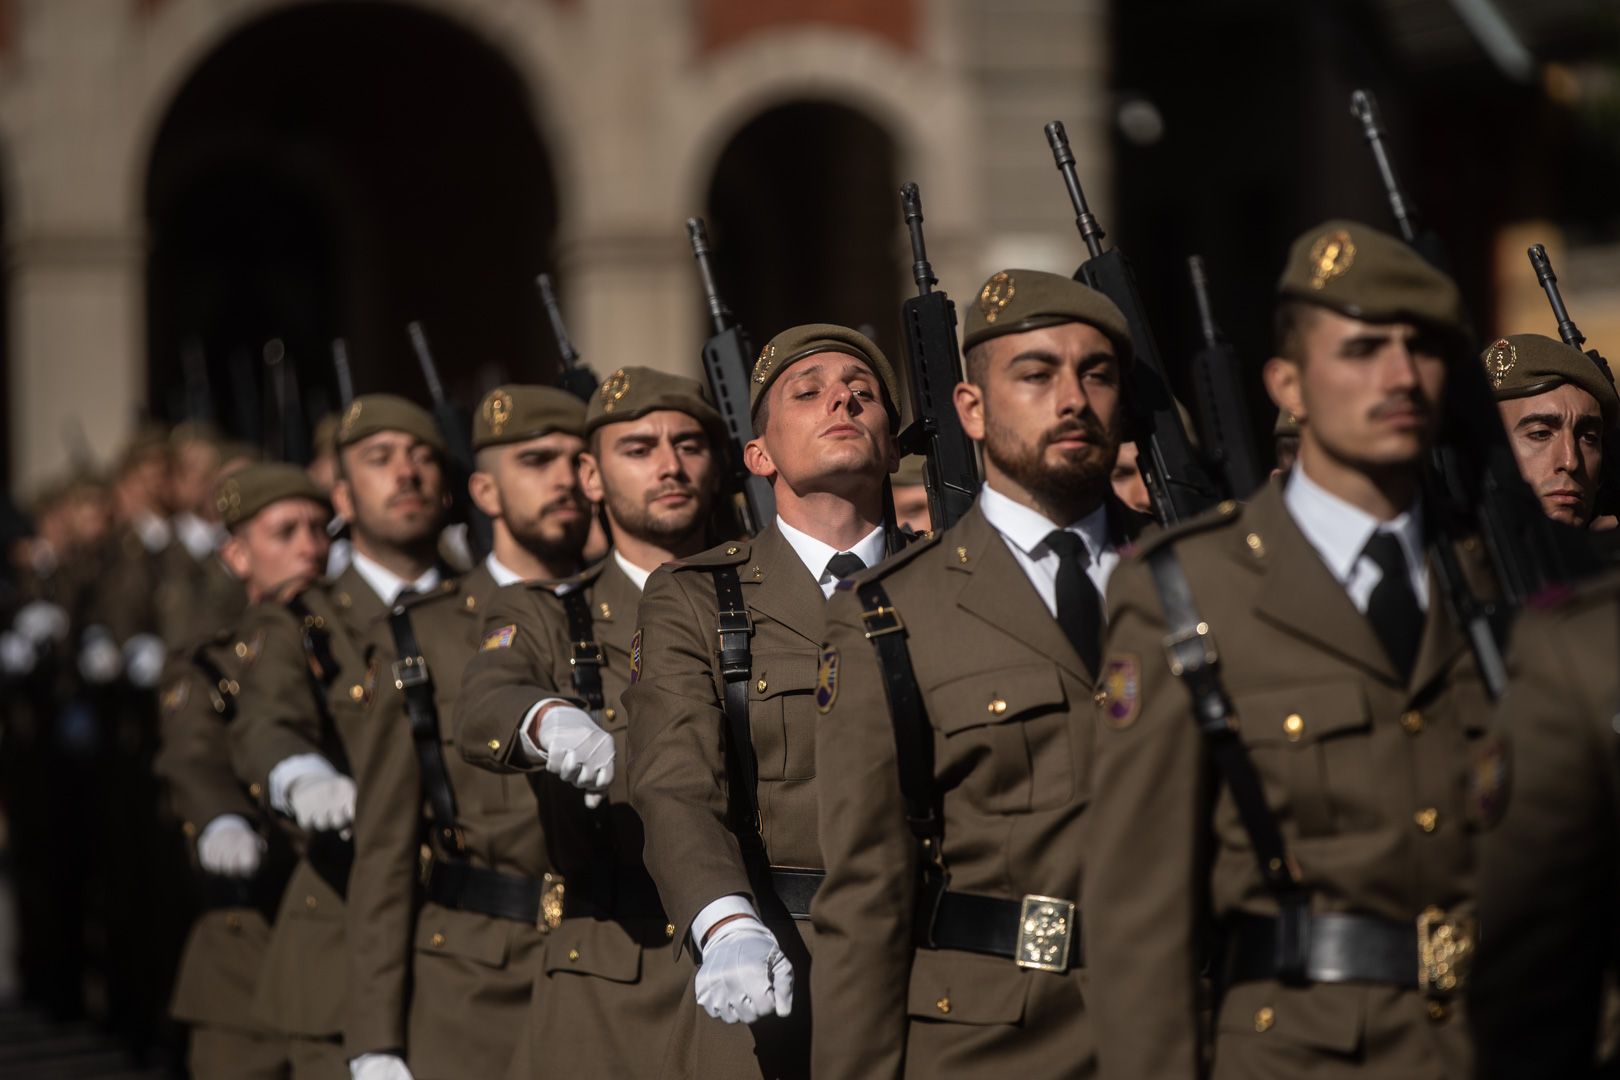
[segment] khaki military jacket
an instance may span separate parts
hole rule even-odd
[[[220,631],[237,626],[247,605],[244,588],[218,557],[213,554],[200,561],[193,558],[183,544],[176,543],[165,553],[164,576],[157,586],[155,601],[159,635],[170,648],[185,648]]]
[[[1267,798],[1317,912],[1346,912],[1412,925],[1431,905],[1462,920],[1474,916],[1472,828],[1464,791],[1471,750],[1486,730],[1488,705],[1467,649],[1431,576],[1428,614],[1412,679],[1402,683],[1373,630],[1293,521],[1275,481],[1245,506],[1233,505],[1149,541],[1114,573],[1109,590],[1109,633],[1097,717],[1089,856],[1081,901],[1100,1066],[1105,1077],[1192,1077],[1200,1074],[1198,975],[1205,958],[1205,926],[1243,912],[1266,916],[1276,912],[1227,789],[1216,782],[1205,744],[1194,727],[1188,691],[1167,669],[1164,612],[1142,555],[1172,544],[1219,652],[1221,676]],[[1469,1076],[1473,1067],[1460,1005],[1388,984],[1318,983],[1296,988],[1262,980],[1231,986],[1213,1018],[1216,1077]],[[1468,568],[1483,570],[1478,546],[1458,552]]]
[[[98,575],[94,583],[86,623],[105,627],[119,646],[141,633],[157,633],[159,629],[156,600],[159,584],[163,580],[164,568],[181,548],[174,540],[159,552],[149,551],[132,525],[125,523],[116,527],[107,542]]]
[[[352,566],[334,580],[306,590],[299,599],[308,616],[300,617],[290,605],[258,605],[247,614],[242,635],[251,659],[243,676],[237,718],[230,727],[232,765],[257,797],[268,800],[268,775],[275,765],[294,754],[319,753],[346,759],[349,735],[367,720],[384,674],[363,648],[367,635],[388,609]],[[277,1032],[309,1037],[332,1037],[341,1034],[347,982],[343,898],[305,859],[298,863],[282,899],[255,1000],[255,1015]],[[336,743],[323,732],[321,703],[331,716]],[[290,819],[283,817],[279,824],[296,833]],[[319,646],[313,653],[306,649],[306,628],[310,642]],[[348,762],[334,761],[341,770]]]
[[[539,936],[533,925],[422,902],[420,873],[427,797],[403,695],[391,673],[398,654],[389,618],[376,622],[364,644],[380,673],[375,704],[362,721],[344,735],[358,789],[354,862],[346,905],[350,983],[368,990],[348,998],[344,1030],[348,1054],[403,1049],[417,1078],[499,1074],[506,1067],[525,1018]],[[471,573],[408,605],[412,629],[428,668],[440,733],[440,752],[455,802],[466,858],[477,866],[534,879],[549,871],[533,795],[524,777],[496,775],[467,765],[455,751],[453,718],[467,663],[476,653],[486,612],[499,589],[485,563]],[[465,1033],[475,1027],[486,1034],[470,1045]],[[442,844],[430,846],[436,861],[447,856]]]
[[[1612,930],[1620,887],[1620,739],[1614,720],[1620,699],[1620,578],[1611,575],[1564,602],[1522,613],[1513,632],[1509,690],[1497,709],[1502,748],[1476,762],[1471,789],[1479,813],[1495,825],[1481,836],[1479,903],[1482,937],[1470,1002],[1482,1077],[1585,1076],[1592,1070],[1606,980],[1620,970],[1620,954]]]
[[[170,803],[189,847],[193,848],[201,831],[218,816],[234,813],[254,828],[264,824],[260,809],[231,769],[227,733],[247,656],[246,642],[225,630],[191,652],[172,657],[165,671],[160,694],[160,744],[153,769],[167,787]],[[260,1026],[252,1018],[252,1001],[270,931],[263,911],[252,906],[206,909],[193,924],[183,949],[170,1008],[172,1016],[184,1022],[252,1031]],[[264,861],[256,891],[268,901],[278,892],[285,869]]]
[[[1081,830],[1090,796],[1094,679],[1002,538],[976,506],[958,525],[843,585],[829,603],[817,726],[821,846],[829,874],[812,908],[816,927],[814,1064],[816,1076],[1068,1077],[1087,1074],[1095,1063],[1078,968],[1058,973],[1019,968],[1013,960],[958,950],[918,948],[914,915],[919,893],[919,849],[906,821],[883,669],[866,634],[855,583],[880,581],[899,616],[934,741],[934,777],[943,812],[943,858],[950,890],[1017,901],[1030,894],[1079,902],[1084,856]]]
[[[644,828],[628,797],[627,727],[622,697],[629,684],[640,590],[611,556],[567,584],[583,591],[603,660],[601,671],[604,707],[595,718],[614,737],[617,767],[603,806],[587,811],[581,792],[524,760],[518,728],[535,702],[550,697],[578,698],[570,660],[574,650],[564,605],[550,583],[508,587],[497,596],[485,622],[485,646],[468,666],[458,717],[460,747],[467,760],[494,771],[527,770],[535,775],[544,830],[554,866],[565,879],[571,913],[547,936],[545,985],[538,990],[530,1023],[531,1055],[562,1074],[652,1078],[664,1061],[668,1036],[681,1010],[692,1007],[686,991],[691,965],[674,963],[674,933],[643,864]]]

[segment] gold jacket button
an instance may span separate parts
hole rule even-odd
[[[311,895],[306,895],[304,902],[306,909],[310,910],[314,910],[318,907],[318,902],[315,896]]]
[[[666,924],[665,931],[666,940],[672,940],[675,935],[675,928],[673,924]]]
[[[501,741],[498,739],[492,739],[488,741],[488,748],[492,751],[499,751],[501,747]]]
[[[1007,709],[1007,701],[998,697],[991,700],[987,705],[988,712],[994,715],[1001,715],[1005,713]]]
[[[938,1011],[943,1014],[948,1014],[951,1010],[951,1002],[948,995],[937,1000],[935,1004]]]
[[[1421,712],[1413,709],[1402,713],[1400,720],[1400,725],[1408,734],[1415,735],[1421,731],[1423,726],[1423,718]]]
[[[726,550],[726,555],[734,555],[738,553],[739,549],[737,546],[728,546]]]
[[[364,687],[359,684],[355,684],[350,688],[349,695],[353,701],[358,702],[362,700],[365,694]]]
[[[757,681],[756,688],[758,692],[762,693],[766,691],[768,684],[766,678],[762,678]]]
[[[615,709],[611,707],[604,708],[604,718],[609,721],[613,721],[616,717],[616,713]]]
[[[442,933],[436,932],[431,937],[430,942],[432,947],[439,948],[444,946],[446,942],[446,936]]]
[[[1257,1033],[1263,1033],[1271,1029],[1275,1022],[1275,1013],[1273,1008],[1269,1006],[1263,1006],[1256,1011],[1254,1018],[1254,1028]]]
[[[1290,713],[1285,719],[1283,725],[1286,737],[1292,742],[1298,742],[1302,737],[1305,730],[1305,724],[1302,717],[1299,713]]]
[[[576,948],[571,948],[568,953],[568,959],[572,962],[578,961],[580,957],[580,951]]]
[[[1427,1004],[1427,1014],[1431,1021],[1438,1022],[1443,1021],[1449,1016],[1449,1011],[1444,1003],[1439,1001],[1429,1001]]]
[[[245,658],[248,653],[248,645],[244,642],[238,642],[234,647],[235,655],[240,658]]]
[[[1432,807],[1417,811],[1414,815],[1414,820],[1418,827],[1425,833],[1433,833],[1438,825],[1438,810]]]
[[[257,783],[252,783],[249,787],[249,791],[251,796],[256,799],[260,797],[262,790],[261,786]]]

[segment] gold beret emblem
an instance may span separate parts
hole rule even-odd
[[[225,515],[230,511],[240,506],[240,489],[236,481],[232,479],[227,481],[223,486],[216,500],[216,508],[221,515]]]
[[[485,418],[489,424],[493,435],[502,436],[505,425],[510,421],[513,408],[513,400],[510,394],[503,389],[498,389],[486,400],[484,408]]]
[[[987,281],[980,294],[979,305],[987,324],[993,324],[1015,296],[1016,288],[1014,279],[1005,271],[996,273]]]
[[[1349,235],[1345,230],[1337,230],[1316,239],[1309,252],[1313,289],[1321,290],[1331,280],[1345,274],[1353,264],[1357,249]]]
[[[630,379],[625,370],[621,368],[612,373],[602,384],[600,391],[604,413],[611,413],[628,392],[631,386]]]
[[[342,434],[346,437],[356,424],[362,412],[362,404],[361,400],[354,400],[344,416],[340,425]]]
[[[756,383],[763,384],[766,380],[774,363],[775,353],[775,345],[767,344],[761,351],[754,367],[753,378]]]
[[[1499,388],[1516,363],[1517,357],[1515,346],[1505,339],[1499,339],[1490,346],[1485,355],[1485,369],[1494,390]]]

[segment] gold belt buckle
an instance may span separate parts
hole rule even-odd
[[[1417,917],[1417,936],[1420,988],[1429,993],[1448,994],[1465,985],[1472,966],[1476,940],[1476,924],[1472,918],[1457,918],[1432,905]]]
[[[1057,898],[1027,894],[1022,901],[1015,952],[1015,962],[1019,967],[1052,972],[1062,972],[1068,969],[1075,923],[1076,906],[1073,902]]]
[[[565,890],[565,879],[557,874],[545,873],[542,880],[542,889],[535,927],[543,935],[548,934],[559,926],[563,918]]]

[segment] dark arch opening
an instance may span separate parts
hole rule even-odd
[[[794,102],[771,108],[742,127],[722,152],[710,186],[707,214],[717,253],[718,282],[730,306],[759,343],[797,322],[833,322],[874,328],[878,344],[893,357],[899,348],[900,262],[900,220],[894,144],[888,133],[870,118],[846,106],[823,102]]]
[[[490,47],[441,17],[397,5],[343,0],[270,15],[230,37],[197,68],[176,97],[154,143],[146,191],[151,243],[148,272],[149,406],[161,418],[208,417],[241,437],[278,445],[273,392],[261,354],[268,339],[281,338],[300,394],[287,453],[301,456],[308,422],[337,404],[329,342],[346,337],[358,393],[387,389],[426,401],[426,391],[403,327],[412,318],[423,322],[449,393],[465,405],[501,378],[546,379],[557,364],[532,279],[550,266],[557,214],[551,170],[519,77]]]

